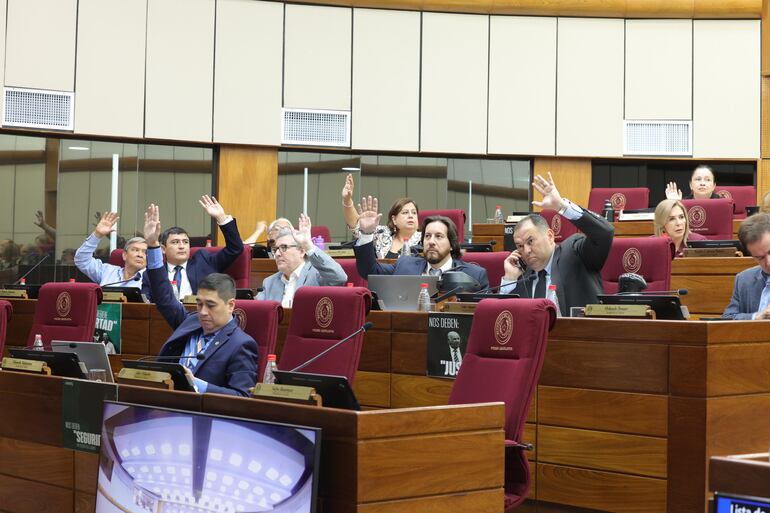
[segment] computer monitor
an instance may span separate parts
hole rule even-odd
[[[134,303],[142,303],[147,302],[143,296],[140,288],[136,287],[124,287],[112,286],[110,287],[103,287],[103,292],[107,293],[110,292],[122,294],[126,299],[127,302]]]
[[[104,401],[95,513],[127,512],[132,513],[191,511],[227,513],[264,511],[312,513],[316,511],[321,433],[320,429],[114,402]]]
[[[106,382],[113,383],[114,379],[105,345],[101,343],[96,343],[92,341],[86,342],[62,341],[55,340],[51,342],[52,352],[71,353],[76,354],[81,362],[85,365],[88,370],[101,369],[105,370]]]
[[[73,353],[65,353],[22,348],[10,348],[9,350],[11,357],[21,359],[41,361],[45,363],[51,370],[52,375],[66,377],[84,379],[88,378],[87,368],[79,359],[78,355]]]
[[[647,305],[656,313],[656,319],[663,320],[685,320],[679,296],[671,295],[664,295],[662,292],[661,295],[643,294],[638,294],[598,295],[599,303],[614,305]]]
[[[346,377],[340,376],[295,372],[275,370],[274,375],[278,384],[312,387],[321,397],[323,406],[343,409],[356,410],[360,410],[360,406],[351,386]]]
[[[704,240],[688,240],[687,244],[688,248],[696,249],[697,248],[734,248],[738,251],[741,251],[744,255],[748,255],[747,250],[739,240],[711,240],[708,239]]]

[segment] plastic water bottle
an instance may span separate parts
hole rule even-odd
[[[400,252],[400,256],[410,256],[411,254],[411,249],[409,245],[408,240],[407,238],[403,238],[402,242],[402,246]]]
[[[558,299],[557,293],[557,289],[556,285],[552,284],[548,286],[548,289],[546,295],[546,299],[550,300],[554,304],[556,308],[556,314],[558,318],[562,316]]]
[[[36,334],[35,337],[32,348],[34,350],[40,351],[44,351],[44,347],[41,334]]]
[[[319,236],[313,237],[311,239],[313,243],[318,249],[323,251],[325,248],[325,240],[323,236],[321,235],[317,235]]]
[[[211,239],[207,239],[206,242],[205,247],[212,247],[212,241]]]
[[[418,310],[427,312],[431,311],[431,303],[430,296],[427,283],[422,283],[421,286],[417,301]]]
[[[500,205],[496,205],[494,216],[495,223],[498,224],[503,224],[504,222],[504,218],[502,212],[501,206]]]
[[[609,199],[604,201],[603,217],[610,223],[614,222],[615,218],[615,212],[612,204]]]
[[[276,354],[268,354],[267,357],[267,365],[266,365],[262,382],[265,384],[275,384],[275,378],[274,371],[277,370],[276,358]]]

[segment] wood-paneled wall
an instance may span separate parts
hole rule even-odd
[[[561,195],[579,205],[587,208],[592,178],[592,166],[590,158],[557,158],[543,157],[534,159],[534,174],[542,176],[547,179],[550,172]],[[536,201],[540,201],[543,196],[533,189],[532,197]]]
[[[238,219],[240,233],[243,238],[248,237],[254,230],[258,221],[263,220],[269,223],[276,217],[278,177],[277,149],[224,145],[220,147],[218,166],[218,178],[215,194],[226,211]]]

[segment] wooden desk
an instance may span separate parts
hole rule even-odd
[[[757,265],[752,257],[717,258],[705,257],[696,258],[678,258],[673,260],[672,267],[671,288],[676,289],[683,288],[688,290],[688,294],[681,297],[682,304],[686,305],[691,313],[700,316],[720,316],[729,302],[732,295],[735,275],[744,270]]]
[[[709,463],[709,491],[714,492],[720,492],[724,494],[770,499],[770,465],[767,452],[758,453],[712,457]]]
[[[770,333],[761,322],[637,321],[627,320],[559,319],[551,333],[540,385],[529,414],[524,440],[535,444],[536,450],[531,454],[534,485],[529,497],[549,503],[621,513],[704,512],[706,506],[707,460],[710,456],[765,451],[770,437],[770,379],[766,379],[770,361]],[[372,312],[368,318],[375,326],[366,335],[354,389],[363,405],[379,408],[403,408],[445,405],[453,381],[426,377],[427,317],[424,313]],[[283,339],[292,313],[288,311],[278,335]],[[144,344],[149,348],[163,340],[155,339]]]
[[[325,409],[209,394],[202,395],[120,385],[118,392],[119,400],[133,403],[311,426],[322,427],[319,493],[322,513],[372,512],[395,513],[401,511],[424,513],[440,511],[466,511],[499,513],[503,511],[503,475],[504,409],[501,403],[403,410],[357,412]],[[11,513],[53,511],[57,513],[94,512],[98,456],[62,448],[62,378],[0,372],[0,410],[4,413],[0,426],[0,510]]]
[[[615,236],[620,237],[641,237],[652,236],[654,233],[654,223],[651,221],[624,221],[613,223],[615,230]],[[503,239],[503,224],[473,224],[473,241],[481,243],[490,240],[494,240],[498,243],[493,246],[493,251],[500,251],[504,250]],[[733,238],[737,240],[737,235],[738,229],[742,220],[733,219]]]

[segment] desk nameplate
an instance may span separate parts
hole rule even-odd
[[[650,309],[648,305],[632,305],[588,304],[585,308],[585,317],[612,317],[635,318],[647,318],[654,317],[654,312]]]
[[[24,299],[28,299],[28,295],[26,290],[22,289],[0,289],[0,297],[9,298]]]
[[[51,375],[51,370],[44,361],[33,360],[17,358],[5,357],[2,360],[2,369]]]

